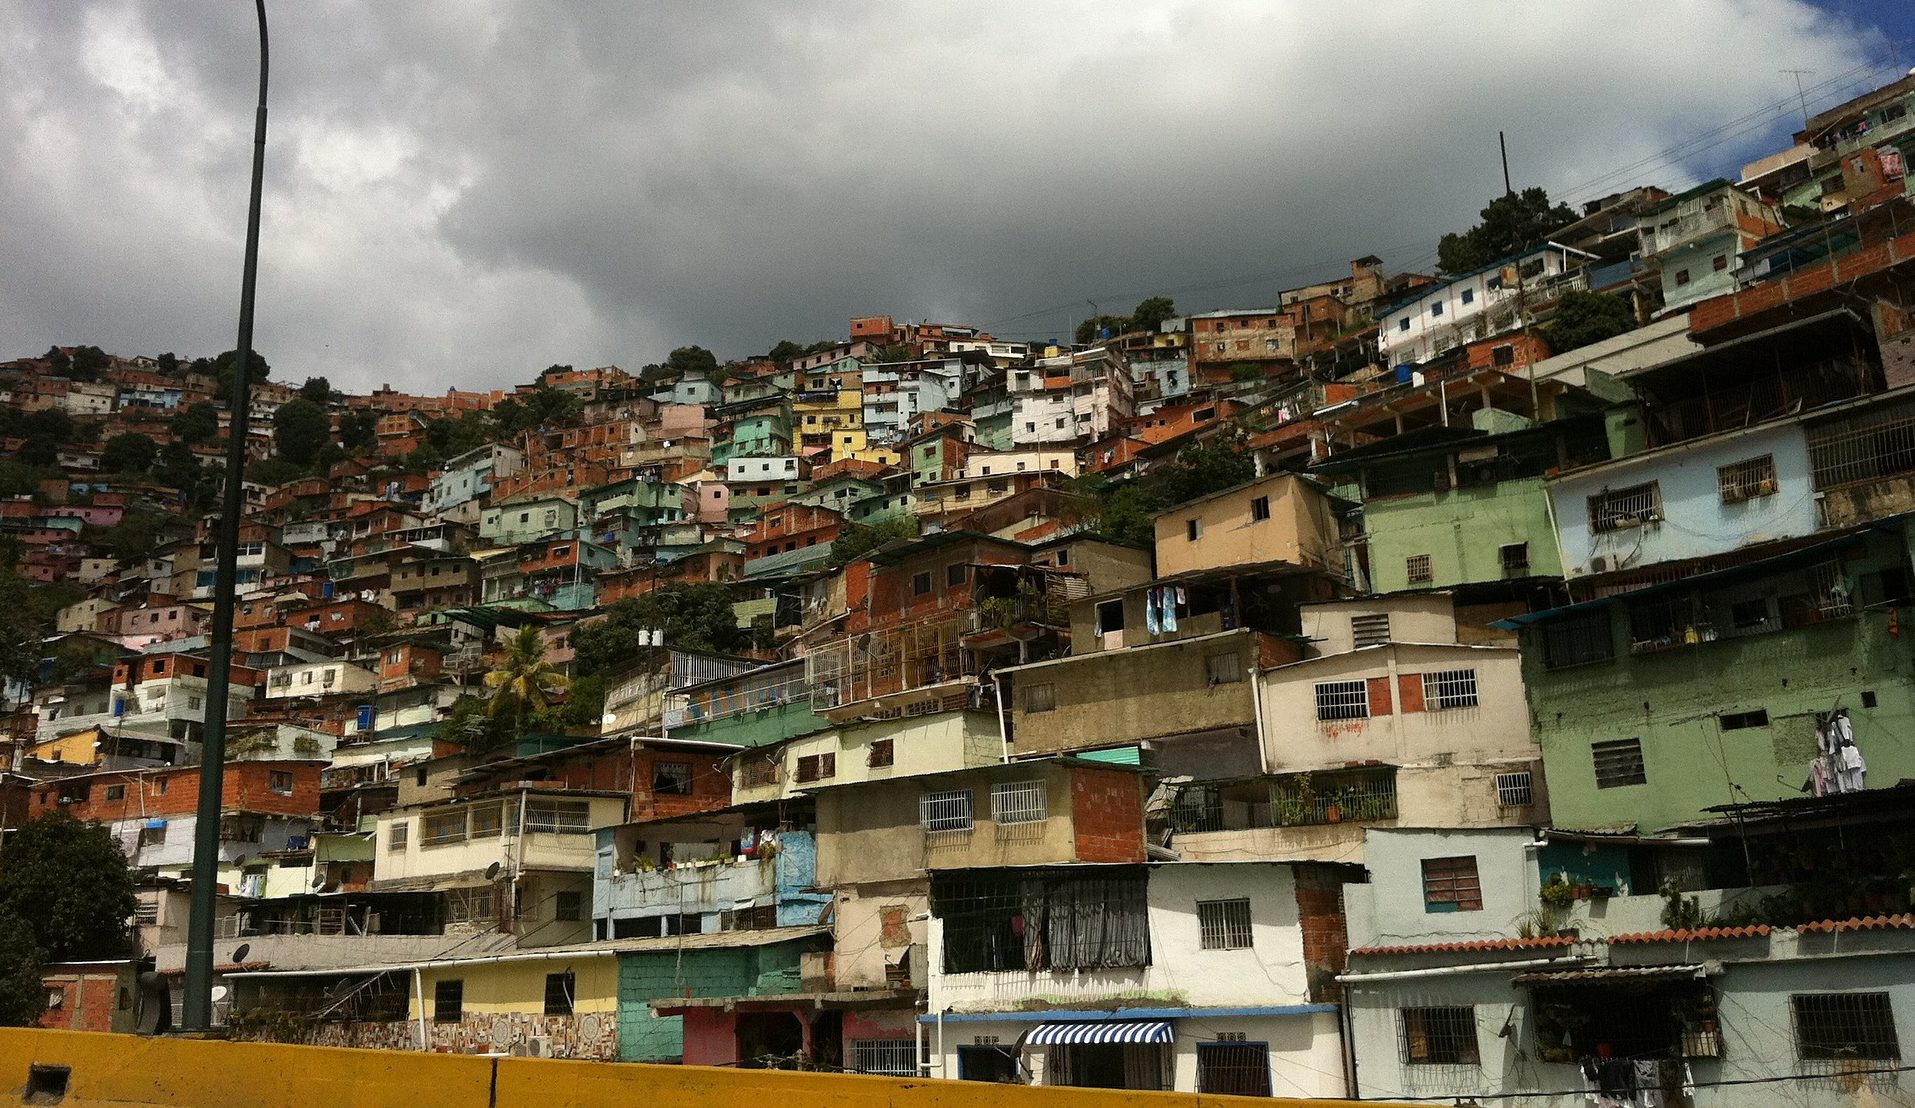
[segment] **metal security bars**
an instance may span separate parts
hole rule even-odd
[[[1319,682],[1314,687],[1317,720],[1328,721],[1369,718],[1370,713],[1367,681],[1358,680]]]
[[[1348,822],[1354,823],[1397,818],[1396,770],[1391,768],[1288,775],[1272,781],[1270,796],[1270,825],[1278,827],[1320,825]]]
[[[1596,786],[1600,789],[1646,784],[1646,771],[1639,738],[1593,743],[1592,750]]]
[[[1197,1092],[1205,1094],[1268,1097],[1272,1095],[1268,1044],[1263,1042],[1221,1041],[1197,1044]]]
[[[1207,950],[1242,949],[1252,946],[1250,901],[1246,898],[1224,900],[1200,901],[1196,905],[1200,931],[1200,948]]]
[[[1544,625],[1545,667],[1552,670],[1614,659],[1614,647],[1609,617],[1604,611],[1556,621]]]
[[[1526,807],[1533,803],[1534,797],[1532,772],[1529,770],[1497,772],[1494,779],[1498,808]]]
[[[946,973],[1128,968],[1150,965],[1150,942],[1146,902],[1146,880],[1140,868],[1120,876],[1083,877],[1048,873],[975,873],[933,877],[931,912],[944,923],[943,960]]]
[[[1589,518],[1593,530],[1601,534],[1660,520],[1662,516],[1659,483],[1649,482],[1617,489],[1606,489],[1598,494],[1587,498]]]
[[[1504,578],[1519,578],[1528,576],[1531,569],[1528,542],[1502,545],[1499,549],[1499,559]]]
[[[1476,1065],[1480,1062],[1474,1007],[1453,1007],[1409,1008],[1399,1010],[1401,1033],[1401,1062],[1407,1065]]]
[[[1426,711],[1435,711],[1478,706],[1478,690],[1477,675],[1474,669],[1427,672],[1422,675],[1424,706]]]
[[[975,827],[971,790],[950,790],[926,793],[921,796],[920,812],[922,828],[929,833],[969,832]]]
[[[850,1068],[854,1073],[907,1077],[916,1075],[918,1064],[916,1042],[912,1039],[864,1039],[851,1041]]]
[[[1433,578],[1432,557],[1428,554],[1417,554],[1406,557],[1406,577],[1409,584],[1427,584],[1432,582]]]
[[[532,800],[526,804],[525,831],[537,833],[584,834],[591,832],[589,805],[583,802]]]
[[[1048,818],[1046,784],[1041,779],[996,784],[992,788],[992,820],[1000,825],[1042,822]]]
[[[1845,418],[1811,429],[1808,436],[1809,455],[1814,486],[1818,491],[1871,481],[1915,470],[1915,403],[1905,402]]]
[[[1759,497],[1773,494],[1777,488],[1776,472],[1773,455],[1763,455],[1716,468],[1719,497],[1722,503],[1738,503]]]
[[[1901,1059],[1890,997],[1887,992],[1795,994],[1790,999],[1798,1059],[1807,1062],[1839,1062],[1857,1060],[1894,1063]]]

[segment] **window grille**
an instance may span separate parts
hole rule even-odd
[[[872,767],[886,767],[894,765],[894,739],[887,739],[872,740],[867,753],[867,766]]]
[[[488,888],[473,890],[456,890],[448,894],[446,901],[448,923],[489,926],[493,921],[495,904],[493,892]]]
[[[1432,561],[1430,554],[1417,554],[1406,557],[1406,574],[1409,584],[1424,584],[1431,583],[1433,579]]]
[[[497,805],[486,805],[470,809],[468,837],[474,839],[497,837],[502,833],[501,807]]]
[[[926,832],[969,832],[974,826],[971,790],[950,790],[927,793],[921,797],[921,825]]]
[[[466,814],[462,811],[457,812],[430,814],[423,818],[421,845],[432,846],[461,841],[465,838]]]
[[[1427,672],[1421,675],[1425,710],[1434,711],[1478,706],[1478,688],[1476,671],[1472,668],[1446,671]]]
[[[1483,904],[1476,858],[1472,855],[1425,859],[1421,862],[1426,912],[1481,911]]]
[[[1402,1032],[1401,1062],[1411,1065],[1476,1065],[1480,1062],[1474,1007],[1434,1007],[1430,1008],[1406,1008],[1399,1011]]]
[[[1267,1042],[1252,1043],[1238,1040],[1197,1044],[1197,1092],[1205,1094],[1268,1097],[1272,1095]]]
[[[1804,1061],[1839,1061],[1862,1060],[1895,1063],[1900,1057],[1890,995],[1886,992],[1794,994],[1790,998],[1798,1058]]]
[[[1528,542],[1501,545],[1499,553],[1501,567],[1505,577],[1518,577],[1527,576],[1530,570]]]
[[[992,817],[994,822],[1001,825],[1044,821],[1047,817],[1047,796],[1045,783],[1042,779],[995,784],[992,788]]]
[[[1318,682],[1315,687],[1316,717],[1321,721],[1369,718],[1368,683],[1363,680]]]
[[[1498,808],[1526,807],[1534,802],[1532,771],[1527,770],[1496,773],[1494,778]]]
[[[268,787],[273,793],[284,796],[291,796],[294,790],[294,775],[288,771],[271,771],[268,775]]]
[[[855,1073],[906,1077],[915,1076],[917,1072],[917,1052],[915,1039],[868,1039],[851,1041],[850,1068]]]
[[[1557,669],[1613,659],[1614,654],[1609,617],[1605,612],[1597,612],[1589,615],[1555,621],[1545,625],[1543,636],[1546,669]]]
[[[454,980],[442,980],[435,983],[433,1021],[439,1023],[456,1023],[462,1019],[463,979]]]
[[[1615,489],[1606,489],[1598,494],[1587,498],[1591,529],[1599,533],[1611,532],[1661,519],[1661,507],[1658,481]]]
[[[1638,737],[1592,744],[1592,753],[1596,783],[1598,789],[1646,784],[1646,770]]]
[[[1824,618],[1836,618],[1853,614],[1852,592],[1841,562],[1831,559],[1817,564],[1810,568],[1812,599],[1820,616]]]
[[[1205,660],[1207,682],[1211,685],[1234,683],[1240,683],[1244,677],[1242,662],[1238,652],[1234,651],[1208,655]]]
[[[811,782],[835,776],[835,753],[824,753],[820,754],[803,756],[797,758],[795,775],[798,782]]]
[[[1026,686],[1024,690],[1023,703],[1026,714],[1052,711],[1056,708],[1055,683],[1039,683]]]
[[[1358,648],[1387,644],[1391,637],[1390,615],[1386,612],[1351,616],[1351,629],[1354,646]]]
[[[580,802],[546,801],[530,801],[526,808],[526,831],[531,832],[570,834],[583,834],[590,832],[589,804]]]
[[[134,916],[135,923],[145,925],[158,924],[159,906],[156,902],[141,902],[136,905]]]
[[[1915,470],[1915,404],[1903,403],[1821,426],[1810,432],[1808,446],[1814,486],[1818,491],[1865,482]]]
[[[690,795],[693,791],[693,768],[690,763],[673,761],[659,761],[654,764],[654,778],[653,787],[654,793],[676,795]]]
[[[554,893],[554,920],[562,922],[580,922],[583,918],[583,893],[577,890],[562,890]]]
[[[1246,898],[1224,900],[1200,901],[1196,904],[1200,933],[1200,949],[1240,949],[1252,946],[1250,901]]]
[[[576,993],[574,972],[567,972],[546,974],[544,997],[543,1014],[547,1016],[569,1016],[573,1014]]]
[[[1722,503],[1737,503],[1774,493],[1777,487],[1776,472],[1772,454],[1739,461],[1717,468],[1718,492]]]

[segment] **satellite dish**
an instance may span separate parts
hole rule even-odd
[[[327,882],[325,874],[320,874],[314,877],[312,884],[312,888],[316,890],[323,889]]]
[[[211,1000],[216,1003],[223,1001],[228,997],[230,991],[227,986],[222,985],[214,987],[211,991]]]
[[[501,869],[501,863],[497,861],[493,861],[485,870],[485,876],[487,880],[491,880],[496,879]]]
[[[248,862],[248,855],[240,854],[234,858],[233,863],[235,866],[242,867]]]
[[[250,944],[242,943],[233,951],[232,958],[232,962],[236,964],[242,964],[250,952]]]

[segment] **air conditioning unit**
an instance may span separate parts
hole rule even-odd
[[[1606,573],[1618,568],[1617,559],[1611,555],[1595,555],[1589,559],[1589,573],[1598,574]]]
[[[519,1057],[549,1058],[553,1056],[550,1037],[536,1036],[528,1038],[522,1042],[513,1044],[510,1048],[510,1056]]]

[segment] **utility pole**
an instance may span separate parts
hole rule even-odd
[[[1506,195],[1513,195],[1511,184],[1508,162],[1506,141],[1504,132],[1499,129],[1499,148],[1501,155],[1502,169]]]
[[[1812,75],[1814,71],[1797,69],[1785,69],[1780,71],[1794,76],[1798,91],[1798,97],[1801,109],[1805,132],[1808,127],[1809,114],[1806,103],[1806,96],[1802,80],[1805,75]]]
[[[246,459],[255,292],[267,114],[268,42],[264,0],[255,0],[259,39],[258,94],[235,364],[229,394],[229,437],[216,555],[214,605],[196,817],[182,1025],[187,1032],[205,1032],[212,1027],[212,999],[214,914],[216,910],[224,768],[240,518],[243,507],[243,474]]]

